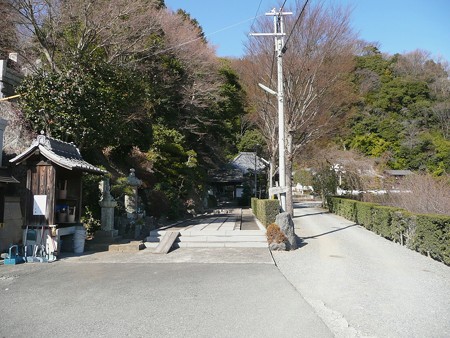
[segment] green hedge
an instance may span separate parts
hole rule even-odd
[[[266,227],[270,224],[275,222],[275,218],[279,213],[279,209],[280,209],[278,200],[251,198],[251,205],[254,215],[259,219],[262,224]]]
[[[421,253],[429,256],[450,266],[450,216],[436,215],[422,215],[414,214],[398,208],[384,206],[337,197],[328,197],[327,202],[329,211],[355,222],[376,233],[390,240],[397,242]]]

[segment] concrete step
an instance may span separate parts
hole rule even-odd
[[[242,235],[238,234],[230,236],[231,235],[218,235],[220,234],[212,235],[194,235],[196,236],[189,235],[185,235],[181,234],[176,240],[176,242],[266,242],[267,240],[266,235],[260,235],[256,234],[252,235]],[[165,235],[164,234],[160,236],[150,236],[146,238],[146,242],[152,242],[157,243],[161,242]]]
[[[128,243],[114,244],[110,244],[108,248],[109,250],[107,251],[122,252],[136,252],[140,250],[145,249],[145,244],[141,241],[131,241]]]
[[[234,248],[246,247],[251,248],[256,247],[267,248],[268,246],[267,240],[264,242],[175,242],[171,248]],[[156,248],[159,243],[157,242],[145,242],[145,248]]]
[[[174,243],[174,248],[230,248],[243,248],[256,247],[267,248],[269,243],[265,242],[182,242]]]
[[[174,248],[187,247],[195,248],[216,247],[267,247],[267,239],[264,231],[258,230],[188,230],[180,231],[178,238],[174,241],[173,246]],[[146,238],[145,246],[148,248],[156,248],[163,239],[171,231],[167,230],[155,230],[150,232],[150,236]]]
[[[127,252],[135,252],[146,248],[143,241],[135,241],[125,240],[121,239],[123,240],[118,240],[114,241],[110,240],[109,242],[103,241],[98,242],[91,240],[87,240],[85,243],[85,251],[90,251],[99,252],[104,251]]]
[[[224,231],[216,230],[180,230],[180,236],[265,236],[265,232],[260,230],[222,230]],[[159,237],[163,236],[166,232],[171,230],[151,230],[149,237]]]

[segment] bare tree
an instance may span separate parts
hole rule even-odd
[[[257,126],[266,141],[267,151],[269,162],[269,171],[268,175],[270,188],[273,184],[273,179],[275,172],[275,162],[277,158],[278,141],[277,136],[278,129],[277,108],[276,102],[267,94],[261,98],[261,92],[259,87],[254,85],[260,81],[259,77],[264,76],[269,83],[273,77],[270,73],[270,68],[265,69],[260,66],[269,59],[266,54],[256,55],[257,59],[247,57],[235,62],[235,66],[239,73],[244,84],[248,102],[251,107],[251,120],[255,126]],[[260,72],[266,70],[267,73]]]
[[[75,61],[81,58],[93,58],[100,53],[105,55],[108,62],[124,61],[131,54],[146,52],[152,49],[152,41],[148,39],[152,34],[158,32],[158,1],[128,0],[98,1],[92,0],[65,1],[55,0],[10,0],[10,8],[16,15],[23,37],[28,38],[35,49],[35,56],[43,55],[46,62],[52,70],[58,71],[58,54],[63,54],[69,56]]]
[[[383,198],[382,202],[385,204],[402,208],[411,212],[423,214],[439,214],[450,215],[450,188],[448,179],[448,175],[440,178],[435,178],[428,174],[412,174],[403,179],[400,185],[400,192],[392,192]]]
[[[2,18],[0,21],[0,30],[1,34],[0,45],[0,59],[6,56],[7,52],[18,51],[15,50],[18,40],[17,32],[17,28],[15,24],[15,17],[10,5],[10,0],[0,0],[0,17]]]
[[[168,13],[160,18],[160,23],[165,35],[165,51],[173,53],[182,64],[186,71],[187,78],[185,78],[182,88],[185,98],[182,103],[182,108],[189,110],[195,107],[195,109],[204,108],[210,105],[211,100],[219,100],[218,88],[221,83],[218,73],[219,64],[215,54],[215,50],[205,43],[200,27],[195,26],[193,22],[176,13]],[[202,121],[208,123],[211,121]]]
[[[450,137],[450,101],[445,101],[447,102],[440,102],[434,105],[432,109],[433,112],[437,119],[438,119],[440,128],[445,138],[449,139]]]
[[[286,126],[286,184],[288,188],[287,199],[287,211],[293,213],[291,181],[293,159],[302,147],[321,136],[328,131],[334,118],[342,112],[339,108],[345,103],[351,90],[347,77],[353,66],[353,55],[355,49],[356,37],[349,24],[350,10],[332,6],[326,6],[321,2],[306,7],[301,21],[295,26],[296,17],[286,19],[286,24],[289,40],[284,58],[284,75]],[[261,67],[270,70],[271,58],[273,47],[273,39],[252,39],[249,43],[248,49],[251,57],[265,55],[265,63],[259,63]],[[270,31],[266,21],[258,24],[258,31]],[[303,5],[303,1],[296,1],[296,7],[299,12]],[[261,75],[261,80],[268,78]],[[262,94],[259,100],[263,100]]]

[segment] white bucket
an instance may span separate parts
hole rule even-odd
[[[84,251],[84,247],[85,243],[86,233],[85,229],[76,229],[73,237],[73,241],[74,253],[83,253]]]

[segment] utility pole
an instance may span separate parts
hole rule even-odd
[[[277,96],[278,102],[278,136],[279,158],[279,188],[273,190],[279,193],[281,207],[282,211],[286,211],[286,193],[287,189],[286,184],[285,161],[285,128],[284,105],[284,96],[283,77],[282,58],[284,51],[284,38],[285,34],[284,29],[284,22],[283,17],[287,15],[292,15],[292,12],[284,12],[273,9],[271,12],[264,14],[267,16],[273,16],[274,22],[274,33],[251,33],[252,36],[275,36],[275,51],[277,58],[277,74],[278,72],[277,81],[277,92],[261,84],[258,85],[271,94]]]

